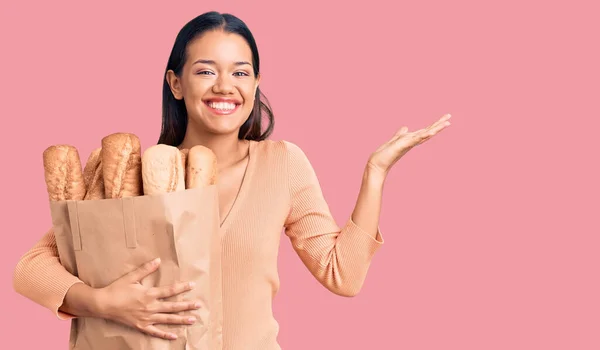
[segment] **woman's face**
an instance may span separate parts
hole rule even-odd
[[[233,133],[237,134],[239,129],[248,118],[254,106],[254,99],[259,80],[254,74],[252,62],[252,53],[248,44],[240,35],[228,33],[218,30],[206,32],[200,37],[190,42],[187,49],[187,58],[182,70],[181,76],[177,77],[172,71],[167,72],[167,76],[172,92],[176,99],[183,99],[188,113],[188,123],[202,127],[208,132],[214,134],[226,134]]]

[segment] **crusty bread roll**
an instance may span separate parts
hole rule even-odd
[[[83,200],[86,190],[79,154],[76,148],[70,145],[54,145],[47,148],[43,153],[43,162],[45,174],[45,180],[50,201],[73,200]]]
[[[87,189],[88,186],[89,188],[89,185],[93,177],[95,170],[95,169],[100,161],[100,156],[101,148],[97,148],[92,151],[88,158],[83,170],[84,181]]]
[[[190,189],[212,185],[216,183],[218,174],[216,154],[214,154],[212,150],[204,146],[197,145],[191,148],[190,147],[187,157],[186,180],[186,187]]]
[[[150,195],[185,190],[185,168],[183,167],[182,154],[176,147],[163,144],[159,144],[150,147],[144,151],[142,158],[142,174],[144,195]]]
[[[102,155],[101,160],[105,191],[105,198],[111,199],[116,198],[130,197],[142,195],[141,156],[141,144],[139,139],[136,135],[128,133],[115,133],[102,138]]]
[[[92,200],[105,198],[105,193],[104,182],[102,174],[103,173],[102,164],[102,154],[101,156],[102,147],[94,149],[88,158],[88,159],[84,168],[83,173],[86,189],[86,194],[83,200]]]

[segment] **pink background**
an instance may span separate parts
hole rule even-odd
[[[248,23],[258,42],[262,63],[262,88],[271,101],[277,118],[274,139],[287,139],[300,145],[312,160],[335,218],[343,223],[354,208],[362,170],[368,155],[404,124],[412,130],[429,124],[445,113],[453,113],[452,126],[399,161],[386,182],[381,223],[385,244],[374,259],[364,290],[355,298],[341,298],[326,291],[306,270],[286,239],[282,240],[280,259],[281,290],[274,307],[281,326],[280,342],[284,349],[600,349],[599,223],[592,217],[598,214],[599,93],[598,6],[572,0],[561,6],[540,1],[483,3],[462,1],[395,5],[382,0],[339,5],[314,0],[298,2],[180,2],[176,5],[122,2],[103,3],[3,2],[0,12],[2,99],[1,179],[4,202],[9,206],[3,215],[4,242],[0,247],[1,339],[6,349],[67,349],[69,325],[13,291],[10,278],[17,260],[51,226],[40,155],[52,143],[72,143],[86,157],[104,135],[118,131],[136,132],[146,147],[155,143],[159,134],[162,74],[177,31],[191,18],[208,10],[232,12]]]

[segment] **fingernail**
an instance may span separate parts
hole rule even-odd
[[[197,301],[194,305],[195,308],[200,308],[201,306],[202,305],[198,302]]]
[[[157,258],[153,260],[153,265],[158,265],[160,262],[160,258]]]
[[[177,339],[177,335],[176,334],[172,334],[172,333],[168,335],[169,338],[175,340],[173,339]]]
[[[189,282],[189,286],[190,288],[194,288],[196,284],[194,283],[196,282]]]
[[[193,323],[197,320],[193,317],[189,317],[191,318],[188,318],[188,322],[191,323]]]

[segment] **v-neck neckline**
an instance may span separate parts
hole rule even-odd
[[[253,151],[257,142],[253,140],[249,140],[248,161],[243,175],[241,184],[239,189],[236,195],[232,205],[228,212],[225,214],[224,218],[219,217],[220,224],[219,229],[224,233],[228,227],[231,220],[239,210],[238,208],[240,204],[238,203],[244,201],[246,193],[254,171],[254,165],[256,158]]]

